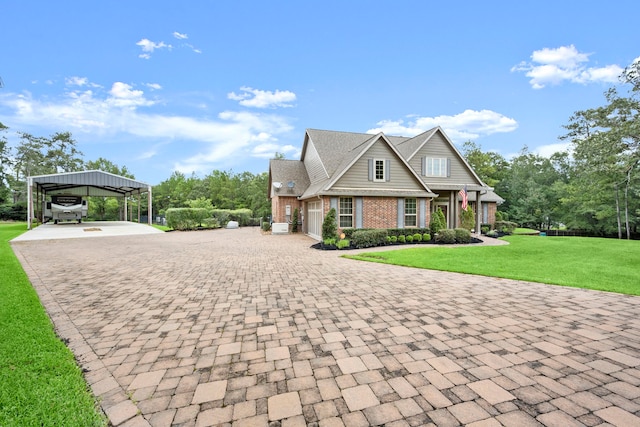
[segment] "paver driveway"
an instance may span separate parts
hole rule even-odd
[[[86,377],[114,426],[220,425],[247,426],[405,426],[428,425],[519,426],[640,425],[640,298],[521,282],[358,262],[340,258],[337,252],[313,251],[308,237],[262,235],[256,228],[86,239],[22,242],[12,244],[56,326],[87,370]]]

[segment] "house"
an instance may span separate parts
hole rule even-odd
[[[401,137],[376,134],[355,133],[308,129],[305,133],[300,160],[272,159],[269,165],[269,197],[272,203],[272,222],[281,224],[290,223],[297,208],[299,217],[300,230],[316,239],[321,240],[323,218],[331,208],[335,208],[339,229],[352,228],[395,228],[428,227],[433,213],[439,208],[444,212],[448,228],[455,228],[460,224],[461,201],[460,190],[466,189],[469,203],[474,210],[477,224],[494,224],[497,204],[503,201],[490,187],[484,184],[439,126],[414,137]]]

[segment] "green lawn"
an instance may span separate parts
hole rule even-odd
[[[511,244],[498,246],[432,247],[417,247],[404,250],[365,253],[353,256],[347,254],[348,258],[428,269],[467,273],[591,289],[635,295],[640,295],[640,241],[633,241],[597,238],[520,236],[514,235],[503,238]]]
[[[25,223],[0,223],[0,426],[107,426],[107,420],[97,408],[96,403],[71,352],[55,334],[53,327],[8,241],[26,231]]]

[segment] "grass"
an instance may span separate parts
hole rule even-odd
[[[535,234],[539,233],[539,230],[532,229],[528,228],[522,228],[518,227],[517,229],[516,227],[513,233],[514,234]]]
[[[433,247],[365,253],[345,256],[354,259],[420,268],[473,274],[613,292],[632,295],[640,295],[640,241],[633,241],[597,238],[521,236],[512,235],[504,238],[511,244],[498,246]]]
[[[162,231],[167,231],[174,230],[170,227],[156,224],[152,224],[152,228],[153,227]]]
[[[72,353],[56,335],[52,325],[35,292],[8,242],[26,230],[26,223],[0,223],[0,313],[0,426],[107,426],[107,420],[97,408],[96,400],[90,392]]]

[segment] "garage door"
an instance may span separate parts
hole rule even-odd
[[[317,201],[315,202],[308,202],[307,206],[308,220],[308,235],[318,240],[321,240],[322,230],[322,201]]]

